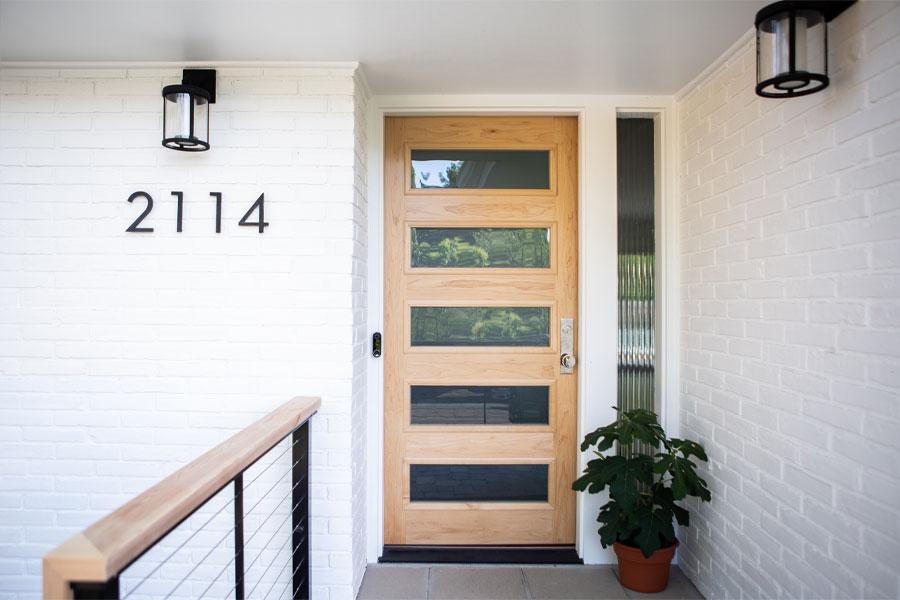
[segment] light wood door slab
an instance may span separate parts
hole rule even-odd
[[[576,475],[576,373],[560,374],[560,318],[578,318],[577,185],[577,119],[570,117],[388,117],[385,122],[385,277],[384,358],[385,362],[384,529],[386,545],[422,545],[575,544],[575,496],[570,486]],[[544,189],[413,189],[410,163],[413,150],[540,150],[549,153],[549,185]],[[413,267],[413,228],[539,228],[549,230],[548,264],[539,268],[457,267],[449,266]],[[414,345],[412,315],[415,307],[535,307],[549,310],[549,331],[543,346]],[[546,465],[547,487],[545,498],[525,501],[499,501],[495,498],[455,501],[411,499],[411,468],[416,465]],[[483,423],[471,421],[478,416],[478,405],[460,404],[461,423],[413,423],[411,386],[544,386],[549,400],[545,422],[498,423],[490,421],[485,403]]]

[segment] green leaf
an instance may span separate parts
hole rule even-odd
[[[580,448],[582,452],[586,451],[590,447],[596,444],[598,439],[603,435],[600,427],[592,432],[588,433],[583,440]]]
[[[688,494],[688,489],[681,471],[676,470],[673,474],[672,485],[671,489],[675,500],[683,499]]]
[[[674,438],[669,441],[674,449],[682,454],[684,458],[688,458],[692,455],[705,462],[709,460],[703,447],[695,442],[688,440],[683,440],[678,438]]]
[[[651,507],[643,507],[638,513],[640,525],[640,529],[634,539],[644,556],[648,558],[657,550],[674,541],[674,529],[672,523],[672,513],[668,511]]]
[[[573,491],[579,491],[583,492],[588,487],[593,477],[589,474],[584,474],[573,482],[572,487]]]
[[[660,474],[664,473],[669,470],[671,464],[674,458],[670,455],[661,453],[656,455],[660,460],[654,464],[653,471],[656,474]]]
[[[614,543],[618,538],[623,522],[623,518],[616,502],[610,502],[602,507],[597,520],[602,524],[598,532],[601,538],[601,544],[605,547]]]
[[[648,485],[652,484],[652,458],[647,456],[638,456],[629,458],[615,457],[617,460],[609,462],[604,472],[605,476],[609,482],[610,490],[610,497],[626,506],[632,506],[640,500],[641,484]]]
[[[690,516],[689,511],[677,505],[672,504],[672,509],[673,513],[678,524],[685,527],[689,527],[689,518]]]
[[[592,446],[597,446],[597,451],[602,452],[612,447],[619,437],[619,433],[615,422],[597,429],[586,435],[581,445],[581,451],[585,451]]]

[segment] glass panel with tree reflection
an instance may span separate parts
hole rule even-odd
[[[547,228],[440,228],[412,227],[411,267],[497,268],[548,268],[550,264],[549,237],[551,231]]]
[[[411,312],[412,335],[411,346],[525,346],[548,347],[550,340],[549,327],[550,307],[412,307]]]
[[[550,159],[548,150],[464,150],[445,149],[441,150],[411,150],[411,188],[416,189],[550,189]]]

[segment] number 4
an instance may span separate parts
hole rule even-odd
[[[259,197],[239,221],[239,226],[257,226],[259,234],[264,233],[264,227],[270,226],[268,222],[265,222],[264,211],[264,193],[259,196]],[[247,220],[256,209],[258,209],[258,220],[252,222]]]

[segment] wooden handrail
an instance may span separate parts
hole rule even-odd
[[[103,583],[121,571],[169,531],[189,516],[202,504],[316,412],[322,402],[316,397],[298,397],[289,401],[188,464],[52,550],[43,557],[43,587],[45,599],[72,598],[72,581]]]

